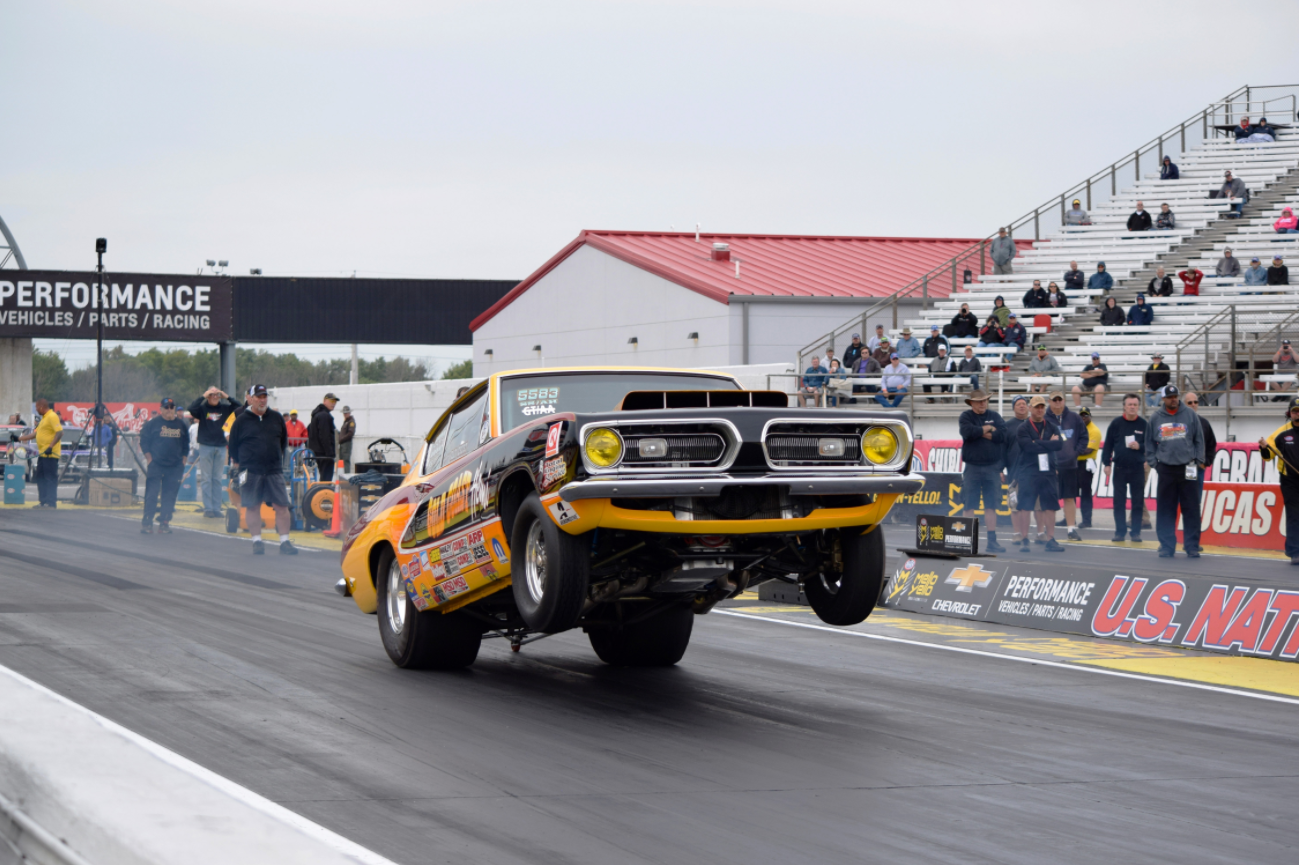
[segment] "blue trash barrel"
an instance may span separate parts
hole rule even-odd
[[[4,504],[20,505],[25,504],[25,477],[26,467],[25,463],[4,464],[4,495],[3,500]]]

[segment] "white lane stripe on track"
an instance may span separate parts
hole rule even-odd
[[[296,829],[305,835],[367,865],[398,865],[396,863],[206,768],[132,731],[7,667],[0,665],[0,672],[26,685],[87,716],[109,731],[125,738],[165,763],[186,773],[246,805]]]
[[[797,622],[727,610],[713,610],[715,614],[756,621],[779,624],[797,628],[826,632],[843,636],[851,636],[893,643],[930,648],[1015,662],[1046,666],[1122,678],[1166,684],[1294,705],[1299,705],[1299,698],[1295,698],[1261,692],[1243,690],[1184,680],[1174,679],[1040,659],[1015,656],[989,651],[869,633],[831,626]]]

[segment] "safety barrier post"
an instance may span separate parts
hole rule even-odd
[[[330,529],[323,533],[325,537],[336,538],[341,535],[341,476],[344,466],[343,460],[339,459],[336,464],[333,482],[334,489],[333,504],[333,509]]]

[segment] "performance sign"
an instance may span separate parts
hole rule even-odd
[[[5,271],[0,282],[0,337],[95,338],[98,321],[103,321],[105,339],[115,340],[224,342],[232,338],[232,305],[233,281],[230,277],[105,273],[102,293],[96,292],[97,274],[93,272],[47,271]]]

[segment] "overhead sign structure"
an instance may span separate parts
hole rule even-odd
[[[212,276],[104,273],[102,294],[96,298],[97,275],[94,271],[6,271],[0,281],[0,337],[95,338],[101,315],[106,340],[226,342],[233,338],[233,278]]]

